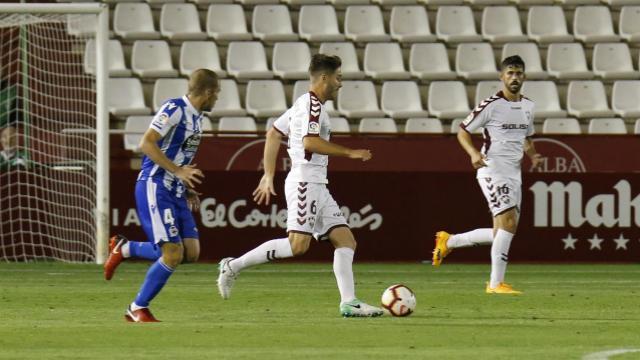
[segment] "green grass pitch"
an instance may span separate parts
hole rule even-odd
[[[488,295],[483,292],[490,265],[472,265],[444,264],[439,270],[423,264],[355,264],[357,294],[362,300],[377,304],[384,288],[395,283],[404,283],[416,292],[418,305],[415,313],[406,319],[393,317],[349,319],[341,318],[338,311],[338,294],[330,264],[273,264],[257,267],[241,274],[230,300],[224,301],[218,296],[215,285],[217,270],[214,264],[183,265],[152,304],[153,313],[164,322],[156,324],[131,324],[124,321],[123,312],[136,293],[148,266],[143,263],[124,263],[111,282],[104,282],[100,266],[53,263],[15,264],[0,263],[0,359],[165,359],[545,359],[582,359],[590,353],[619,349],[640,349],[640,265],[509,265],[507,280],[526,294],[519,296]],[[640,351],[610,357],[616,360],[640,359]]]

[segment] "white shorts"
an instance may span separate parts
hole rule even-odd
[[[521,197],[521,184],[519,181],[511,179],[486,177],[484,178],[477,178],[478,182],[487,201],[490,211],[494,217],[515,207],[518,213],[520,211]]]
[[[347,222],[341,210],[327,189],[326,184],[290,181],[285,181],[285,194],[288,208],[287,227],[287,232],[297,232],[311,235],[318,240],[327,240],[330,231],[337,227],[348,226]]]

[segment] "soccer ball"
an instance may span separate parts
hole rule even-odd
[[[386,309],[392,316],[408,316],[415,310],[416,304],[416,300],[414,292],[406,286],[401,284],[397,284],[389,287],[383,292],[381,301],[382,307]]]

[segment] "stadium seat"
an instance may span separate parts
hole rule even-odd
[[[379,109],[375,88],[373,83],[369,81],[344,81],[338,95],[337,103],[339,112],[348,118],[377,117],[383,116],[383,112]]]
[[[108,94],[107,99],[109,112],[115,116],[140,115],[147,115],[150,113],[150,109],[145,105],[142,87],[140,80],[136,78],[110,78],[108,81]]]
[[[593,73],[587,69],[587,65],[583,46],[579,43],[554,43],[549,46],[547,53],[547,70],[550,75],[558,79],[589,79],[593,77]]]
[[[354,44],[351,42],[335,42],[333,43],[322,43],[319,49],[319,53],[330,55],[336,55],[340,57],[342,61],[342,66],[341,68],[343,79],[361,79],[365,77],[364,72],[359,69],[358,60]]]
[[[256,123],[254,119],[250,117],[221,117],[218,122],[218,131],[222,131],[231,132],[235,131],[244,132],[257,132],[257,127]],[[257,134],[219,134],[218,136],[222,137],[226,136],[243,137],[257,137]]]
[[[231,42],[228,47],[226,65],[226,69],[229,74],[239,80],[262,79],[268,79],[273,77],[273,73],[267,68],[267,63],[265,51],[263,44],[258,41],[251,41],[247,42]]]
[[[480,79],[497,79],[499,76],[496,66],[492,46],[488,43],[463,43],[458,45],[456,53],[456,71],[458,75],[466,79],[471,79],[475,80]]]
[[[238,4],[214,4],[209,7],[207,14],[207,34],[215,40],[226,41],[231,41],[252,40],[252,35],[247,30],[245,15],[242,6]]]
[[[405,124],[405,133],[444,133],[442,123],[439,119],[433,118],[409,118]]]
[[[451,133],[455,134],[459,131],[461,130],[460,125],[465,119],[466,118],[457,118],[452,120],[450,129]],[[471,133],[473,134],[482,134],[484,128],[480,127],[482,128],[478,128]]]
[[[626,126],[623,119],[617,118],[594,118],[589,121],[588,130],[589,134],[627,134]]]
[[[246,109],[248,113],[256,117],[260,117],[279,116],[287,110],[287,106],[283,84],[278,80],[250,80],[247,86],[246,93]]]
[[[486,81],[479,81],[476,86],[475,99],[474,103],[475,105],[479,104],[486,99],[496,94],[502,90],[503,86],[501,81],[496,81],[488,80]]]
[[[282,0],[282,2],[292,6],[303,5],[303,6],[308,5],[316,5],[320,4],[320,5],[325,3],[325,0]]]
[[[358,131],[361,133],[397,133],[398,131],[396,124],[394,120],[390,118],[364,118],[360,120],[359,125]]]
[[[599,81],[573,81],[569,84],[567,96],[567,109],[569,114],[581,118],[606,117],[614,115],[608,105],[604,85]]]
[[[581,134],[581,128],[579,123],[577,119],[571,118],[551,118],[545,120],[542,127],[542,134]]]
[[[350,126],[346,118],[342,117],[331,117],[330,120],[331,128],[331,132],[334,133],[350,133],[351,131]]]
[[[219,81],[220,87],[220,91],[218,94],[218,98],[214,107],[210,112],[211,116],[215,117],[226,116],[242,116],[246,115],[246,111],[241,106],[239,93],[237,85],[235,81],[230,79],[223,79]]]
[[[416,4],[417,0],[372,0],[373,3],[378,4],[382,6],[387,6],[406,5],[412,5]]]
[[[640,80],[624,80],[620,81],[616,81],[613,85],[612,94],[612,108],[615,114],[624,118],[636,117],[640,117]]]
[[[399,43],[392,42],[390,43],[368,43],[365,48],[364,57],[364,70],[365,74],[377,80],[406,79],[410,78],[411,74],[405,70],[402,53]]]
[[[379,7],[370,5],[358,6],[348,6],[345,15],[344,26],[346,38],[356,42],[390,41],[390,37],[385,31],[383,20],[382,13]]]
[[[614,79],[636,79],[640,78],[640,74],[633,69],[632,61],[629,46],[625,43],[597,43],[594,47],[592,63],[593,71],[595,75],[607,80]]]
[[[640,119],[637,119],[635,123],[634,130],[634,134],[639,135],[640,135]]]
[[[638,1],[634,0],[602,0],[602,3],[606,4],[611,7],[614,8],[618,8],[622,6],[634,5],[638,5]]]
[[[156,39],[160,38],[160,33],[155,30],[151,10],[148,4],[144,3],[118,3],[115,8],[113,18],[113,29],[115,34],[125,39]]]
[[[283,41],[294,41],[298,39],[298,35],[294,33],[291,21],[291,16],[286,5],[256,5],[253,9],[252,24],[253,34],[255,38],[268,42]]]
[[[159,79],[155,81],[153,93],[153,110],[158,111],[162,104],[169,99],[181,97],[188,93],[188,79],[178,78],[176,79]]]
[[[174,77],[178,75],[177,70],[173,68],[169,46],[165,41],[159,40],[139,40],[134,43],[132,52],[131,63],[132,71],[137,75],[144,78],[149,77]]]
[[[572,7],[582,5],[596,5],[600,4],[600,0],[557,0],[557,4],[558,3],[564,7]]]
[[[273,73],[277,76],[283,79],[303,79],[309,76],[308,71],[311,55],[309,47],[306,42],[281,42],[274,44],[272,62]]]
[[[508,43],[503,46],[501,59],[514,55],[519,55],[524,60],[527,79],[535,80],[538,79],[545,79],[548,77],[548,73],[542,68],[541,58],[538,46],[534,43]]]
[[[470,7],[464,6],[440,6],[437,11],[436,18],[436,34],[439,39],[448,43],[467,42],[473,42],[482,41],[482,36],[477,33],[473,14]]]
[[[309,5],[301,7],[299,14],[298,31],[301,38],[311,42],[332,41],[342,41],[346,38],[339,30],[337,16],[334,7],[329,5]]]
[[[422,6],[393,6],[391,13],[389,23],[391,37],[396,41],[404,43],[411,42],[431,42],[436,41],[437,37],[431,33],[429,22],[426,9]]]
[[[449,119],[466,116],[472,111],[469,107],[465,86],[461,81],[434,81],[430,83],[428,93],[428,110],[430,114],[441,119]]]
[[[444,44],[440,43],[431,43],[427,44],[412,44],[409,57],[409,68],[411,75],[422,80],[444,80],[455,79],[457,75],[451,69],[448,58],[447,51]]]
[[[640,42],[640,6],[623,6],[620,12],[619,23],[619,33],[622,38],[627,41],[633,43]]]
[[[418,85],[413,81],[387,81],[382,84],[381,99],[381,106],[382,110],[386,115],[395,119],[401,119],[413,117],[425,117],[429,114],[423,108],[421,101]]]
[[[530,39],[542,44],[557,42],[570,42],[574,40],[573,36],[568,33],[566,20],[562,7],[558,6],[533,6],[528,10],[527,27],[527,34]]]
[[[556,83],[552,81],[525,81],[522,88],[522,94],[526,97],[534,101],[535,105],[534,111],[534,115],[536,118],[559,117],[564,117],[568,114],[560,106],[560,100],[557,88]]]
[[[280,0],[237,0],[235,1],[243,5],[248,6],[268,4],[278,4]]]
[[[213,129],[212,123],[210,119],[206,116],[203,116],[202,119],[202,123],[201,130],[204,131],[212,131]]]
[[[513,3],[519,7],[524,8],[531,7],[529,6],[548,5],[552,5],[554,4],[554,0],[512,0],[512,4]]]
[[[576,39],[586,43],[605,42],[612,42],[619,41],[620,37],[615,34],[610,9],[606,6],[580,6],[576,8],[573,21],[573,33]]]
[[[128,116],[125,121],[125,125],[124,130],[132,133],[127,133],[123,135],[124,146],[125,150],[128,150],[136,152],[140,151],[139,145],[143,135],[149,127],[151,122],[153,118],[152,116]]]
[[[191,2],[195,3],[198,7],[202,9],[206,9],[212,4],[229,4],[233,3],[233,0],[191,0]]]
[[[291,105],[302,95],[308,92],[310,83],[309,80],[299,80],[295,82],[292,94]],[[327,100],[323,105],[324,110],[332,117],[338,116],[341,114],[335,109],[333,100]]]
[[[419,3],[427,5],[428,7],[443,6],[449,6],[462,5],[464,4],[464,0],[418,0]]]
[[[67,16],[67,31],[70,35],[78,37],[92,37],[95,35],[97,24],[97,15],[77,14],[71,14]]]
[[[186,41],[182,43],[180,53],[180,73],[183,75],[188,76],[195,70],[202,68],[212,70],[220,77],[224,77],[227,75],[226,71],[222,70],[220,62],[218,48],[215,42],[209,41]]]
[[[127,77],[131,76],[131,71],[126,68],[123,51],[121,44],[118,40],[109,40],[108,45],[108,62],[109,76],[114,77]],[[88,40],[85,47],[84,68],[85,73],[95,75],[96,60],[95,55],[96,55],[95,40]]]
[[[484,8],[482,15],[482,36],[487,40],[493,43],[515,42],[528,40],[527,36],[523,34],[520,22],[518,11],[515,6],[488,6]]]
[[[170,40],[198,40],[207,38],[207,34],[201,31],[199,20],[198,10],[194,4],[166,4],[162,6],[160,18],[160,31],[162,35]]]
[[[168,3],[182,3],[186,1],[184,0],[146,0],[146,2],[150,4],[154,8],[160,5]]]

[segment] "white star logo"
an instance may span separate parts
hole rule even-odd
[[[598,237],[597,233],[591,238],[587,240],[591,243],[590,250],[596,249],[601,250],[601,243],[605,240]]]
[[[564,250],[571,249],[575,249],[575,244],[578,240],[577,238],[573,238],[571,234],[569,233],[566,237],[561,240],[564,242]]]
[[[626,245],[630,240],[624,237],[622,233],[621,233],[619,237],[615,239],[613,239],[616,244],[616,250],[622,249],[627,250],[627,245]]]

